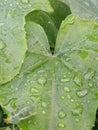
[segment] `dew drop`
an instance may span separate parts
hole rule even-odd
[[[93,72],[90,68],[88,71],[84,76],[85,79],[92,79],[94,75],[94,70]]]
[[[58,114],[58,117],[62,119],[68,115],[63,111],[65,110],[60,110]]]
[[[64,91],[66,92],[70,92],[70,88],[68,87],[64,87]]]
[[[98,61],[98,57],[97,57],[94,59]]]
[[[75,119],[76,122],[80,122],[80,119],[78,118]]]
[[[61,79],[61,82],[69,82],[71,80],[68,78],[64,78],[66,79]]]
[[[74,102],[74,99],[71,99],[71,102]]]
[[[87,58],[88,54],[88,52],[87,51],[83,51],[79,50],[78,52],[79,56],[83,59]]]
[[[22,0],[20,1],[24,4],[28,4],[29,2],[29,0]]]
[[[95,23],[95,25],[92,32],[88,37],[90,40],[94,41],[98,41],[98,24]]]
[[[38,83],[41,83],[39,84],[44,85],[46,81],[47,80],[43,77],[42,77],[38,79]]]
[[[7,45],[3,42],[4,41],[0,39],[0,49],[4,49],[6,46]]]
[[[16,91],[18,90],[17,86],[16,89],[15,87]]]
[[[65,126],[65,124],[63,123],[59,123],[56,125],[60,128],[64,128]]]
[[[45,107],[43,108],[47,107],[47,104],[45,102],[42,102],[42,107]]]
[[[75,116],[79,116],[81,113],[82,115],[83,109],[80,105],[80,107],[78,107],[72,110],[72,115]]]
[[[88,83],[89,87],[93,87],[93,83],[90,82]]]
[[[40,128],[38,128],[38,130],[43,130]]]
[[[82,82],[81,84],[81,78],[78,74],[76,75],[75,75],[74,79],[74,83],[79,86],[81,86]]]
[[[68,97],[66,98],[71,99],[71,96],[69,95],[66,96]]]
[[[44,109],[42,112],[42,114],[44,114],[45,116],[46,113]]]
[[[10,7],[12,7],[13,6],[11,2]]]
[[[87,89],[83,89],[85,90],[78,91],[77,94],[78,97],[83,97],[87,95],[88,93]]]
[[[65,98],[64,94],[63,96],[62,94],[61,99],[64,100]]]
[[[4,24],[5,23],[0,23],[0,26],[3,26]]]
[[[75,18],[73,15],[69,15],[66,19],[66,23],[70,24],[74,24]]]
[[[70,57],[66,57],[66,60],[67,62],[71,60],[71,58]]]
[[[31,92],[34,93],[38,93],[39,91],[39,90],[35,88],[31,88]]]

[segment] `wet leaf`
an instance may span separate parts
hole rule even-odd
[[[62,129],[67,130],[73,130],[73,123],[74,125],[74,129],[79,130],[91,130],[94,124],[94,123],[98,101],[98,82],[97,84],[98,76],[98,60],[96,60],[98,56],[98,40],[96,36],[97,34],[97,27],[98,23],[94,20],[82,20],[75,16],[69,15],[62,23],[57,37],[54,55],[52,55],[49,46],[48,40],[44,30],[41,26],[31,21],[26,23],[25,27],[28,45],[28,49],[26,55],[24,63],[19,74],[10,82],[0,87],[0,104],[8,111],[9,115],[9,119],[10,123],[18,123],[22,130],[46,130],[44,129],[53,130],[58,130]]]
[[[92,19],[93,18],[98,20],[98,12],[97,14],[98,10],[98,1],[96,0],[87,0],[83,1],[79,0],[69,0],[69,3],[72,13],[77,15],[78,16],[82,18],[88,19]]]
[[[25,23],[25,15],[31,11],[34,10],[42,9],[43,11],[52,12],[52,8],[48,1],[46,0],[45,0],[41,2],[33,0],[12,0],[9,1],[5,0],[1,0],[0,5],[0,84],[6,83],[6,82],[11,80],[12,79],[18,74],[24,59],[25,53],[27,49],[26,39],[26,35],[24,27]],[[41,5],[42,3],[42,7]]]

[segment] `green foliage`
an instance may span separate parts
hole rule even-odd
[[[8,116],[9,125],[5,130],[16,129],[13,125],[10,129],[10,124],[15,124],[16,124],[23,130],[92,130],[95,121],[97,106],[98,108],[98,23],[96,19],[97,15],[96,13],[97,9],[94,5],[95,0],[92,3],[92,0],[86,1],[89,6],[85,7],[84,2],[72,0],[68,1],[62,0],[42,0],[44,1],[36,0],[11,0],[9,1],[5,0],[1,0],[0,9],[0,49],[0,67],[1,65],[0,74],[0,104],[5,112]],[[84,10],[78,13],[78,8],[82,10],[82,8],[86,8],[85,12],[84,14]],[[92,4],[95,8],[93,14],[89,13],[93,10]],[[73,14],[70,14],[70,8]]]

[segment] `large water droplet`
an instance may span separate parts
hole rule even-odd
[[[42,102],[42,107],[45,107],[43,108],[47,107],[47,104],[45,102]]]
[[[65,124],[63,123],[59,123],[56,125],[60,128],[64,128],[65,126]]]
[[[29,0],[22,0],[20,1],[24,4],[28,4],[29,2]]]
[[[65,110],[60,110],[58,114],[58,117],[62,119],[63,118],[67,116],[67,114],[63,111]]]
[[[43,77],[42,77],[38,79],[38,83],[41,83],[39,84],[44,85],[46,81],[47,80]]]
[[[94,70],[93,72],[90,68],[88,71],[84,76],[85,79],[92,79],[95,73],[94,74]]]
[[[70,88],[68,87],[64,87],[64,91],[66,92],[70,92]]]
[[[4,49],[6,46],[6,45],[3,40],[0,39],[0,49]]]
[[[78,107],[72,110],[72,115],[75,116],[79,116],[81,113],[82,115],[83,109],[80,105],[80,107]]]
[[[83,89],[85,90],[81,90],[76,93],[78,97],[83,97],[87,95],[88,93],[87,89]]]

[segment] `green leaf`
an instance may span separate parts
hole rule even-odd
[[[98,19],[98,1],[96,0],[87,0],[83,1],[79,0],[69,0],[69,3],[72,13],[82,18],[90,19],[95,18],[93,19]]]
[[[96,110],[98,106],[98,82],[97,84],[98,76],[98,39],[97,35],[98,29],[98,23],[94,20],[82,20],[77,17],[70,15],[63,21],[58,33],[55,50],[55,54],[51,55],[49,48],[49,44],[45,32],[41,26],[32,22],[27,22],[26,27],[28,46],[28,51],[27,51],[25,60],[19,75],[9,83],[4,85],[0,87],[0,104],[8,111],[10,123],[18,123],[20,120],[19,126],[24,130],[47,130],[45,129],[52,130],[73,130],[73,126],[77,130],[91,130],[94,124],[95,117],[96,113]]]
[[[41,2],[37,1],[27,0],[19,0],[21,1],[16,0],[12,1],[14,0],[7,1],[1,0],[0,9],[0,84],[6,83],[6,82],[11,80],[12,79],[18,74],[24,59],[25,53],[27,49],[26,39],[24,27],[25,21],[25,15],[31,11],[32,9],[35,10],[41,9],[48,12],[52,12],[53,11],[51,6],[48,0],[45,0]],[[41,5],[42,3],[42,7]]]
[[[26,20],[28,21],[32,21],[37,23],[41,25],[44,29],[47,35],[50,45],[51,48],[54,48],[56,38],[58,30],[53,20],[51,19],[50,14],[47,13],[42,11],[34,11],[32,12],[26,16]]]

